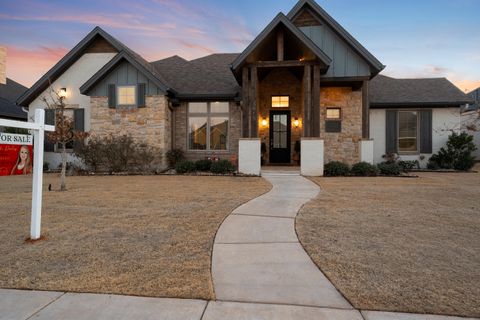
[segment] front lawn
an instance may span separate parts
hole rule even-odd
[[[11,288],[119,294],[161,297],[170,297],[214,299],[211,277],[211,255],[214,237],[223,219],[234,209],[241,204],[268,191],[272,187],[262,178],[156,176],[152,177],[68,177],[69,192],[47,192],[47,185],[52,183],[54,189],[58,189],[58,178],[54,175],[45,175],[45,184],[42,227],[46,240],[33,244],[25,244],[25,238],[29,236],[31,196],[31,177],[0,177],[0,219],[1,223],[0,242],[0,288]]]
[[[360,309],[442,314],[480,317],[480,173],[422,173],[420,179],[392,178],[317,178],[313,180],[323,189],[320,195],[302,209],[297,219],[297,230],[301,242],[314,261],[333,283],[350,301],[355,307]]]

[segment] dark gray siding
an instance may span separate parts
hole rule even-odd
[[[324,77],[356,77],[371,76],[370,68],[367,62],[362,58],[338,36],[329,28],[324,23],[320,26],[310,26],[300,27],[303,33],[308,37],[332,59],[332,63],[327,73]]]
[[[107,89],[108,91],[108,84],[114,84],[118,86],[127,85],[136,85],[140,83],[144,83],[146,87],[146,95],[156,95],[163,94],[161,90],[138,70],[128,62],[125,61],[120,64],[101,81],[93,88],[89,95],[92,96],[108,96]]]

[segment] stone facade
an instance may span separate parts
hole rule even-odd
[[[325,163],[332,161],[341,161],[351,165],[360,161],[360,156],[359,143],[362,139],[362,91],[346,87],[326,87],[321,89],[320,105],[321,109],[321,138],[325,140]],[[340,133],[329,133],[325,132],[325,120],[328,107],[334,107],[341,108],[342,129]]]
[[[126,135],[130,135],[137,143],[145,143],[150,146],[158,149],[160,153],[156,162],[159,170],[167,168],[167,163],[165,155],[171,148],[171,124],[172,114],[170,110],[167,97],[161,95],[157,96],[146,96],[146,108],[108,108],[108,97],[91,97],[91,136],[105,137],[111,135],[119,136]]]
[[[6,48],[4,47],[0,47],[0,84],[6,84]]]
[[[228,150],[224,151],[188,150],[187,142],[188,119],[187,113],[188,107],[188,103],[184,102],[179,106],[174,108],[174,144],[174,148],[183,150],[187,159],[194,161],[204,159],[208,157],[215,156],[227,160],[238,159],[238,143],[242,133],[242,119],[241,108],[236,102],[229,102],[230,112],[228,139]]]

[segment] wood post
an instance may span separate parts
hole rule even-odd
[[[370,139],[369,116],[370,105],[369,104],[369,82],[370,81],[367,80],[363,81],[362,90],[362,138],[365,139]]]
[[[312,110],[312,120],[311,137],[320,137],[320,84],[321,86],[320,80],[321,74],[320,65],[314,65],[313,72],[313,87]]]
[[[258,80],[257,67],[253,66],[250,70],[250,94],[249,99],[250,103],[251,121],[251,125],[250,127],[251,131],[250,138],[258,138],[258,121],[257,98],[257,94]]]
[[[305,65],[304,70],[303,84],[304,106],[304,118],[303,122],[304,130],[303,137],[310,137],[311,119],[312,99],[311,90],[312,86],[311,81],[311,65]]]
[[[242,135],[245,139],[250,137],[250,116],[249,109],[250,111],[249,98],[249,71],[248,67],[243,67],[242,76]]]

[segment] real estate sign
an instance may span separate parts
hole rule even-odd
[[[33,160],[33,152],[32,148],[33,142],[33,137],[30,135],[0,133],[0,176],[31,174],[32,172]]]

